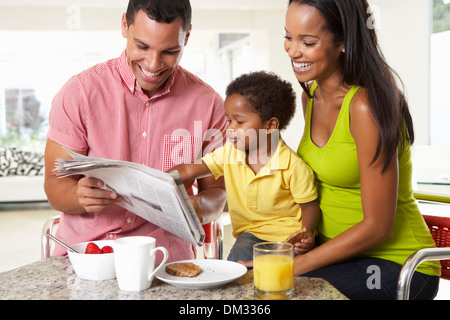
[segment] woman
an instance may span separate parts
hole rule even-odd
[[[327,280],[350,299],[394,299],[401,266],[411,253],[425,247],[433,247],[434,243],[414,200],[411,181],[412,170],[410,145],[414,142],[413,124],[404,95],[396,84],[395,74],[386,63],[379,49],[375,29],[368,27],[368,5],[366,0],[290,0],[286,18],[285,49],[291,59],[296,78],[304,89],[302,97],[305,120],[304,133],[297,152],[313,169],[318,187],[320,208],[322,213],[318,228],[320,244],[314,249],[295,258],[295,274],[323,278]],[[414,274],[410,299],[432,299],[437,292],[440,272],[439,261],[422,263]]]

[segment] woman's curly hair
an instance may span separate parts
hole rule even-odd
[[[259,115],[263,123],[273,117],[276,117],[279,121],[279,131],[285,129],[294,116],[296,108],[296,96],[294,91],[290,82],[283,80],[275,74],[270,72],[259,71],[242,75],[233,80],[228,86],[225,95],[230,96],[234,94],[238,94],[244,97]]]

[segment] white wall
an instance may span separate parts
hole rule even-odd
[[[430,91],[431,96],[430,105],[430,121],[432,125],[430,128],[430,144],[436,146],[450,146],[450,130],[448,130],[448,121],[450,118],[450,97],[449,86],[450,64],[449,60],[450,50],[450,31],[446,31],[432,34],[431,38]]]
[[[380,28],[377,30],[381,47],[389,64],[397,71],[404,83],[408,100],[415,125],[417,145],[428,145],[430,140],[429,127],[430,111],[430,92],[429,83],[431,18],[431,0],[369,0],[370,4],[379,8]]]

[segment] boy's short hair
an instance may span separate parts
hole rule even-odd
[[[184,24],[183,30],[188,31],[191,24],[192,10],[189,0],[130,0],[128,4],[126,15],[126,19],[128,26],[132,25],[135,17],[139,10],[143,10],[147,15],[151,19],[161,23],[171,23],[179,17],[183,18]]]
[[[280,131],[286,128],[293,117],[296,109],[296,96],[294,91],[290,82],[282,80],[279,76],[270,72],[259,71],[242,75],[238,77],[229,84],[226,91],[227,96],[238,94],[246,98],[261,118],[262,123],[273,117],[278,118]]]

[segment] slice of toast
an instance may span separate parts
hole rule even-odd
[[[306,227],[303,227],[302,229],[290,235],[284,242],[290,243],[294,245],[295,243],[299,242],[303,239],[307,237],[309,234],[309,233]]]
[[[166,266],[165,269],[168,274],[179,277],[195,277],[200,274],[203,270],[198,266],[193,263],[187,262],[183,263],[174,263]]]

